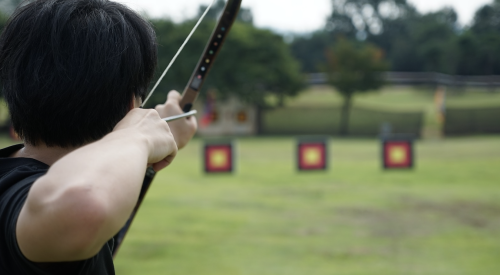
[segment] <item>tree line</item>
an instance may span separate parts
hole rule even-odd
[[[379,71],[434,72],[468,75],[485,75],[500,74],[500,0],[495,1],[478,9],[470,26],[465,27],[459,26],[457,14],[451,7],[436,12],[421,14],[405,0],[332,0],[332,11],[323,28],[307,35],[298,36],[291,42],[284,42],[283,35],[254,26],[251,10],[243,8],[240,12],[237,20],[203,89],[215,91],[220,98],[235,95],[246,102],[263,107],[273,107],[281,104],[284,98],[298,94],[304,84],[304,73],[327,72],[330,84],[336,87],[349,100],[351,93],[379,88],[383,84],[375,76]],[[151,103],[159,103],[170,89],[183,90],[206,43],[219,14],[225,5],[225,0],[218,0],[159,87]],[[170,61],[205,7],[200,5],[198,16],[180,23],[175,23],[168,19],[151,19],[157,34],[159,58],[158,76]],[[2,0],[0,4],[0,25],[4,25],[8,15],[21,0]]]
[[[371,44],[382,50],[388,63],[388,69],[393,71],[412,72],[437,72],[449,74],[468,75],[500,75],[500,0],[495,0],[490,4],[479,7],[470,25],[464,27],[459,24],[456,11],[450,7],[434,12],[424,14],[420,13],[409,3],[405,0],[332,0],[332,12],[328,18],[324,28],[313,33],[296,38],[291,45],[293,55],[300,61],[302,72],[314,72],[321,71],[326,61],[325,52],[339,41],[343,39],[362,44]]]

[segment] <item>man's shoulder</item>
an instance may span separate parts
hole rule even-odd
[[[15,186],[20,186],[19,187],[32,184],[37,178],[45,174],[49,167],[45,164],[34,159],[26,158],[14,158],[8,157],[23,147],[22,143],[5,148],[0,149],[0,197],[9,189]]]
[[[2,226],[0,230],[1,235],[0,240],[0,273],[5,272],[8,274],[14,274],[24,273],[15,268],[18,261],[24,261],[22,254],[17,246],[15,232],[17,217],[23,205],[30,188],[34,181],[45,173],[43,166],[31,159],[13,158],[8,157],[22,147],[22,145],[15,145],[0,150],[0,222]]]
[[[24,146],[22,144],[0,149],[0,224],[3,224],[0,228],[0,274],[66,274],[78,274],[109,275],[114,274],[114,270],[112,258],[113,240],[107,243],[96,256],[87,260],[77,262],[57,263],[35,263],[31,262],[25,258],[18,247],[15,235],[15,227],[17,218],[32,185],[37,179],[45,174],[50,166],[36,160],[28,158],[10,158],[11,155]]]

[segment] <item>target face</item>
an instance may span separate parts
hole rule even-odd
[[[389,169],[408,169],[413,167],[413,142],[410,140],[384,140],[383,143],[383,158],[384,168]]]
[[[238,123],[243,123],[247,122],[248,118],[247,112],[245,111],[239,111],[237,114],[236,118],[237,118]]]
[[[298,169],[302,171],[321,170],[326,170],[327,166],[327,146],[325,141],[300,141],[298,145],[297,155]]]
[[[233,159],[233,148],[232,144],[218,144],[216,145],[205,145],[204,151],[205,169],[206,173],[229,173],[233,171],[234,162]]]

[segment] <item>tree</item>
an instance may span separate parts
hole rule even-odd
[[[454,74],[456,69],[456,40],[457,34],[456,27],[458,18],[456,12],[451,8],[446,8],[437,12],[424,15],[418,18],[412,26],[412,30],[410,39],[414,44],[418,46],[417,50],[417,54],[423,62],[423,71],[434,72],[438,72],[450,74]]]
[[[365,40],[369,35],[376,36],[384,32],[386,23],[400,18],[404,18],[416,13],[416,9],[404,0],[332,0],[332,12],[327,21],[326,29],[333,34],[340,35],[350,38],[356,38],[360,40]]]
[[[225,45],[220,54],[220,63],[214,66],[212,74],[207,82],[207,88],[216,88],[222,96],[235,95],[246,102],[260,106],[267,107],[266,98],[271,95],[278,99],[278,104],[282,105],[284,98],[297,95],[303,86],[303,78],[300,73],[299,64],[292,56],[289,48],[281,35],[276,34],[269,30],[259,29],[251,25],[236,22],[231,33],[228,37]]]
[[[335,43],[335,38],[329,33],[323,30],[312,33],[311,35],[295,37],[293,41],[290,45],[291,50],[292,54],[296,59],[300,61],[301,71],[307,73],[314,73],[320,71],[320,66],[326,62],[324,53],[326,48]]]
[[[491,4],[483,6],[476,11],[471,28],[471,31],[476,34],[495,33],[500,34],[500,0],[496,0]]]
[[[351,108],[354,94],[378,89],[382,87],[384,83],[382,73],[388,66],[384,60],[382,51],[373,45],[365,43],[356,43],[342,38],[334,47],[327,50],[326,54],[328,63],[326,64],[328,81],[330,85],[336,88],[342,96],[344,100],[340,120],[340,135],[347,135]]]
[[[497,0],[493,3],[479,8],[475,15],[470,29],[461,35],[458,40],[459,60],[457,72],[461,74],[482,75],[496,75],[500,74],[500,44],[500,0]]]
[[[404,16],[393,19],[387,18],[382,20],[384,29],[381,34],[368,36],[367,40],[381,48],[386,53],[391,65],[391,70],[398,71],[422,71],[439,72],[452,74],[455,73],[457,56],[456,45],[456,39],[459,32],[456,12],[451,8],[445,8],[439,11],[422,15],[415,11],[407,10]]]

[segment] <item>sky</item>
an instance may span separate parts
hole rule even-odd
[[[242,6],[251,9],[254,17],[255,26],[267,28],[286,33],[303,33],[313,31],[321,28],[324,26],[326,18],[331,11],[330,0],[244,0]],[[137,11],[144,12],[153,17],[168,17],[177,22],[182,21],[183,19],[192,17],[197,13],[199,4],[208,5],[212,0],[115,0],[129,6]],[[411,3],[421,12],[435,11],[447,6],[453,7],[459,15],[459,20],[463,26],[470,23],[476,10],[480,7],[493,1],[494,0],[407,0]],[[285,1],[289,5],[285,11],[282,7],[282,5]]]

